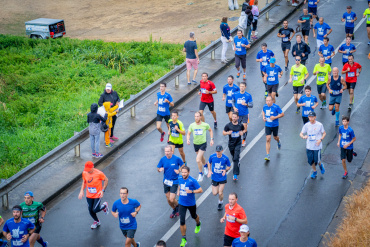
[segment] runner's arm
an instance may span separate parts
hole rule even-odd
[[[334,30],[330,29],[326,35],[326,37]]]
[[[309,74],[308,71],[305,75],[304,79],[307,80],[308,76],[309,78]]]
[[[284,112],[283,112],[279,114],[273,119],[271,120],[273,120],[283,117],[284,117]]]
[[[0,227],[4,222],[4,221],[2,217],[0,215]]]
[[[136,209],[135,207],[135,211],[136,215],[137,215],[141,208],[141,205],[139,205]]]
[[[204,190],[200,187],[199,189],[193,190],[192,189],[192,193],[196,194],[197,193],[202,193],[203,191]]]
[[[337,145],[339,148],[340,146],[341,134],[339,132]]]
[[[80,192],[78,198],[81,199],[82,199],[82,198],[84,194],[84,192],[83,191],[86,186],[85,180],[83,179]]]
[[[197,58],[198,64],[200,61],[197,49],[194,50],[194,51]]]
[[[39,221],[40,223],[44,223],[44,218],[46,214],[46,207],[44,206],[43,208],[39,210]]]
[[[226,94],[224,92],[223,96],[222,101],[225,101],[226,97]]]
[[[294,32],[292,32],[290,37],[289,40],[290,42],[293,37],[294,37],[295,33],[295,30],[292,31]]]
[[[330,89],[331,77],[328,77],[328,80],[326,84],[327,89],[329,92],[330,94],[330,91],[333,91]]]
[[[345,80],[342,76],[341,79],[341,83],[343,86],[342,91],[343,89],[343,91],[347,89],[347,83],[346,85]]]
[[[213,140],[214,140],[213,134],[214,136],[212,128],[209,128],[210,135],[211,139],[210,144],[212,147],[214,142]]]
[[[108,179],[105,175],[104,181],[103,179],[104,183],[102,190],[104,192],[108,185]]]
[[[235,221],[241,224],[247,224],[248,222],[247,217],[243,219],[240,219],[235,217]]]
[[[187,142],[190,146],[190,138],[191,132],[192,131],[188,130],[187,137]]]

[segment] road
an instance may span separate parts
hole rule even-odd
[[[366,81],[370,76],[367,57],[368,49],[364,22],[356,32],[355,44],[358,48],[354,59],[365,67],[361,75],[355,91],[355,103],[352,111],[350,124],[354,130],[358,139],[355,144],[355,149],[358,155],[349,166],[349,177],[346,181],[341,178],[343,172],[336,143],[338,128],[334,126],[334,118],[327,109],[323,110],[317,109],[317,120],[323,123],[327,134],[324,142],[323,157],[326,167],[325,175],[319,174],[316,180],[309,179],[311,169],[306,162],[305,142],[299,136],[302,126],[301,116],[295,113],[295,107],[292,103],[292,85],[283,86],[290,76],[286,72],[281,79],[278,103],[285,111],[285,117],[280,120],[279,135],[282,141],[282,149],[277,151],[276,142],[272,139],[271,162],[264,162],[265,140],[263,122],[261,113],[264,102],[264,93],[259,70],[259,63],[255,62],[255,55],[260,50],[255,49],[248,52],[247,91],[251,93],[254,101],[254,108],[250,110],[250,123],[248,129],[247,147],[243,149],[241,164],[241,174],[237,182],[232,181],[232,174],[228,174],[228,182],[225,189],[225,195],[235,191],[239,196],[238,202],[245,209],[252,237],[256,240],[259,246],[317,246],[357,171],[361,166],[369,147],[369,133],[365,130],[370,117],[366,110],[370,103],[369,96],[370,88]],[[153,126],[120,153],[123,154],[103,170],[109,179],[109,186],[103,198],[111,204],[119,198],[119,188],[125,186],[129,188],[129,197],[137,199],[143,206],[137,218],[138,228],[135,238],[145,247],[154,245],[156,241],[164,237],[169,246],[178,246],[181,239],[178,219],[169,219],[171,211],[165,199],[162,186],[162,174],[157,173],[156,166],[159,160],[163,156],[166,143],[159,142],[159,134]],[[88,213],[86,201],[77,199],[79,191],[79,183],[68,193],[62,195],[49,209],[41,235],[53,246],[124,246],[123,236],[118,226],[118,220],[109,215],[99,214],[102,225],[99,229],[93,231],[89,228],[92,221]],[[206,178],[201,183],[204,193],[197,196],[198,213],[202,222],[202,230],[196,237],[193,231],[195,224],[191,219],[187,219],[188,233],[187,231],[188,246],[223,246],[224,224],[218,223],[224,212],[217,212],[217,199],[210,194],[210,179]],[[344,25],[339,21],[349,1],[330,0],[320,3],[319,14],[325,16],[326,21],[334,30],[330,37],[330,42],[336,49],[344,39]],[[226,83],[228,74],[236,75],[235,67],[231,66],[214,80],[219,93],[214,96],[219,128],[215,132],[215,144],[227,145],[227,137],[222,137],[222,130],[228,120],[222,98],[222,88]],[[194,120],[194,112],[198,110],[199,96],[195,95],[179,108],[181,120],[187,128]],[[283,68],[283,58],[276,30],[264,40],[275,54],[279,65]],[[197,177],[194,148],[186,145],[185,150],[192,177]],[[308,81],[313,87],[313,94],[317,96],[316,85],[316,78],[311,78],[314,65],[318,62],[318,56],[309,55],[308,70],[310,74]],[[353,4],[353,10],[360,17],[366,7],[365,3],[357,1]],[[345,91],[341,107],[341,115],[349,115],[347,109],[349,97]],[[333,66],[342,67],[341,55],[336,55],[333,61]],[[214,147],[207,146],[206,158],[214,152]],[[291,17],[294,29],[300,12]],[[206,122],[212,123],[212,117],[206,109]],[[309,42],[312,48],[315,43],[311,33]],[[290,65],[294,64],[294,58],[290,56]],[[334,4],[339,11],[332,12]]]

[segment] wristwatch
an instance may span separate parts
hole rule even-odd
[[[104,188],[102,191],[105,192]]]
[[[192,190],[192,193],[194,193],[194,190]]]

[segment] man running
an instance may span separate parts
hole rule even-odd
[[[297,104],[298,108],[302,106],[302,116],[303,124],[305,125],[309,120],[308,116],[310,112],[314,112],[314,110],[318,105],[318,101],[316,97],[316,96],[311,95],[311,88],[308,84],[305,88],[305,95],[302,96],[299,100]]]
[[[339,70],[336,66],[333,69],[333,74],[329,79],[327,83],[327,88],[330,94],[329,109],[329,110],[333,116],[335,113],[335,119],[336,117],[335,124],[337,126],[339,126],[340,106],[343,91],[347,88],[344,78],[339,75]]]
[[[246,130],[243,123],[239,122],[239,116],[237,112],[232,113],[232,121],[225,126],[223,132],[224,136],[228,135],[229,137],[228,145],[233,162],[234,166],[233,167],[233,179],[234,181],[238,180],[238,176],[240,172],[240,163],[239,163],[241,147],[242,143],[241,138],[244,134]]]
[[[187,210],[189,210],[191,217],[195,220],[196,224],[195,231],[194,231],[197,235],[201,229],[201,222],[196,212],[196,206],[195,193],[202,193],[203,191],[198,182],[194,178],[190,176],[190,168],[187,166],[183,166],[181,170],[182,175],[179,179],[179,185],[177,193],[179,197],[179,202],[180,224],[180,228],[182,239],[180,246],[182,247],[187,244],[186,233],[186,227],[185,223],[186,215]]]
[[[172,97],[169,93],[166,92],[166,83],[162,82],[160,84],[160,92],[157,93],[157,99],[154,103],[155,106],[159,105],[158,106],[156,121],[156,125],[157,129],[161,134],[160,141],[163,142],[165,134],[161,127],[162,121],[164,119],[167,126],[167,129],[169,129],[169,124],[168,122],[170,118],[170,112],[169,107],[175,106],[174,105]]]
[[[315,18],[318,22],[319,20],[317,13],[317,6],[320,1],[321,0],[308,0],[308,13],[312,15],[314,19]],[[304,3],[305,5],[307,2],[307,0],[305,0]]]
[[[183,145],[183,136],[186,135],[185,129],[183,123],[179,120],[178,119],[178,111],[174,110],[171,114],[171,118],[168,123],[170,127],[169,128],[169,141],[168,143],[172,148],[173,153],[176,147],[177,148],[182,158],[183,163],[186,165],[185,152],[184,154]]]
[[[324,23],[324,18],[320,16],[319,23],[316,23],[313,30],[313,37],[316,37],[317,34],[317,40],[316,38],[317,44],[317,49],[319,49],[321,45],[325,44],[324,43],[323,39],[329,35],[332,31],[332,28],[326,23]],[[317,29],[317,33],[316,35],[316,31]]]
[[[228,78],[228,84],[226,84],[223,88],[223,96],[222,100],[225,101],[226,99],[226,112],[228,115],[230,121],[232,121],[233,106],[232,105],[233,94],[241,90],[239,88],[235,83],[234,85],[234,77],[231,75],[229,75]]]
[[[354,39],[354,27],[355,27],[354,23],[357,19],[356,13],[352,12],[352,8],[351,6],[347,6],[347,12],[344,13],[341,20],[343,22],[345,22],[345,29],[346,37],[350,37],[353,41]]]
[[[240,230],[239,230],[241,237],[239,238],[234,239],[232,243],[232,247],[257,247],[257,244],[255,240],[249,237],[250,233],[249,231],[249,227],[245,224],[244,224],[240,226]]]
[[[235,51],[235,66],[238,72],[237,73],[237,78],[239,78],[241,73],[240,67],[240,63],[243,69],[243,80],[246,80],[246,61],[247,47],[249,50],[250,46],[250,45],[247,39],[243,36],[243,32],[240,30],[237,31],[237,37],[234,38],[233,50]]]
[[[281,143],[280,139],[278,135],[279,122],[279,118],[283,117],[284,115],[281,108],[277,105],[273,103],[272,99],[269,95],[266,99],[266,103],[263,108],[262,114],[263,118],[263,120],[265,123],[266,145],[266,153],[265,160],[268,161],[270,160],[270,153],[271,139],[271,135],[272,133],[274,138],[277,142],[278,150],[282,149],[281,148]]]
[[[349,125],[349,117],[343,115],[342,119],[342,123],[343,125],[339,127],[339,134],[337,146],[340,147],[341,151],[341,155],[342,165],[344,170],[344,174],[341,178],[345,179],[348,177],[348,173],[346,163],[346,158],[350,164],[353,158],[353,144],[356,140],[356,138],[353,130]]]
[[[200,61],[197,48],[197,44],[194,36],[194,32],[190,32],[190,38],[184,44],[183,52],[186,52],[186,62],[187,74],[186,72],[188,84],[189,85],[191,84],[190,79],[190,73],[192,66],[194,69],[194,73],[192,82],[194,83],[192,84],[197,84],[196,80],[195,80],[197,73],[198,69],[198,65]]]
[[[278,96],[279,78],[281,78],[283,74],[283,72],[279,65],[275,65],[276,61],[275,57],[270,59],[270,64],[264,67],[262,73],[263,71],[264,76],[263,80],[267,87],[268,94],[272,99],[274,104],[276,102],[275,97],[277,97]]]
[[[223,223],[226,221],[225,231],[224,236],[224,247],[231,247],[232,245],[233,240],[240,237],[239,229],[242,224],[247,224],[248,222],[247,217],[243,208],[237,203],[238,197],[236,193],[230,193],[229,196],[229,203],[225,205],[225,212],[224,216],[220,219],[220,222]]]
[[[84,172],[83,170],[82,175],[82,183],[80,191],[78,198],[82,199],[84,195],[84,189],[86,186],[86,197],[88,205],[88,209],[91,216],[94,220],[93,224],[91,225],[91,229],[94,229],[100,226],[101,224],[97,216],[97,213],[103,210],[103,211],[107,216],[109,213],[108,202],[104,202],[101,206],[100,203],[102,199],[106,188],[108,184],[108,178],[104,174],[104,173],[99,170],[94,168],[94,163],[88,160],[85,164]]]
[[[40,202],[38,202],[34,201],[34,199],[33,192],[29,191],[27,191],[24,195],[25,202],[22,202],[20,205],[22,209],[23,214],[22,215],[23,218],[27,219],[32,222],[35,226],[35,231],[29,236],[30,247],[34,246],[36,241],[42,245],[44,247],[48,246],[48,242],[43,240],[44,239],[40,236],[40,232],[42,227],[42,223],[44,223],[44,218],[46,213],[46,209],[44,205]]]
[[[136,216],[137,216],[141,208],[141,204],[135,199],[128,198],[128,188],[122,187],[120,190],[120,199],[116,200],[113,204],[112,208],[112,212],[111,212],[114,217],[119,219],[119,225],[121,230],[123,234],[126,238],[125,243],[125,247],[129,247],[133,246],[136,247],[140,247],[140,242],[136,242],[134,238],[137,228]]]
[[[217,94],[217,90],[215,85],[212,81],[208,80],[208,73],[203,73],[202,75],[202,79],[200,82],[200,91],[197,93],[202,96],[201,97],[199,108],[199,112],[201,113],[202,117],[202,121],[205,122],[204,114],[204,110],[207,105],[214,119],[214,127],[216,130],[217,126],[217,122],[216,113],[214,110],[214,103],[213,94]]]
[[[301,58],[301,64],[305,65],[306,61],[308,60],[308,56],[311,52],[310,48],[306,43],[302,42],[302,38],[300,34],[297,34],[296,37],[296,43],[297,44],[293,45],[292,52],[293,57],[300,56]]]
[[[248,108],[253,108],[253,102],[252,97],[249,93],[245,91],[246,89],[246,83],[241,81],[240,86],[240,92],[235,93],[233,96],[233,102],[234,112],[238,112],[239,118],[239,122],[243,124],[244,126],[245,131],[242,138],[242,147],[246,146],[247,129],[248,125],[249,117],[249,112]]]
[[[368,45],[370,45],[370,0],[368,3],[369,8],[366,9],[363,14],[363,18],[366,18],[366,23],[367,35],[369,40]]]
[[[215,197],[217,195],[219,196],[218,205],[218,210],[220,211],[222,210],[223,200],[224,197],[223,192],[225,185],[227,182],[227,171],[230,170],[231,166],[229,158],[225,155],[223,153],[223,149],[222,145],[217,145],[216,148],[216,153],[212,154],[209,159],[208,164],[209,174],[208,172],[208,177],[212,177],[212,193]]]
[[[260,67],[262,79],[265,87],[265,98],[267,97],[268,93],[267,85],[265,81],[264,80],[265,75],[263,71],[264,71],[265,67],[269,65],[269,60],[275,56],[273,52],[272,51],[267,49],[267,44],[265,43],[264,42],[261,46],[262,50],[258,52],[256,58],[256,62],[260,62]]]
[[[169,218],[174,218],[179,215],[178,208],[178,203],[176,199],[176,195],[178,187],[178,180],[180,168],[184,164],[181,159],[173,154],[173,150],[171,146],[165,146],[165,156],[161,158],[157,166],[157,172],[164,172],[163,182],[164,190],[168,203],[173,210]]]
[[[360,74],[362,70],[362,66],[358,63],[354,61],[354,56],[349,54],[348,59],[348,63],[346,63],[343,67],[341,74],[346,74],[346,83],[350,98],[349,105],[348,109],[351,110],[353,106],[354,100],[354,90],[357,82],[357,78]]]
[[[308,13],[307,7],[303,9],[303,14],[299,17],[298,22],[299,23],[301,24],[301,29],[304,40],[304,42],[308,45],[309,45],[308,40],[309,35],[310,31],[310,25],[312,25],[313,19],[312,15]]]
[[[325,58],[321,57],[318,64],[316,64],[313,71],[313,75],[317,75],[317,90],[319,98],[320,99],[322,103],[320,107],[320,109],[327,108],[326,99],[326,84],[331,73],[331,67],[329,64],[325,63]]]
[[[298,101],[302,95],[303,94],[303,90],[307,77],[308,79],[309,74],[306,67],[300,63],[302,59],[298,56],[296,56],[295,59],[295,63],[296,64],[291,67],[289,83],[292,83],[293,87],[293,88],[294,99],[297,106]],[[297,114],[300,112],[300,108],[298,105],[297,108],[296,112]]]
[[[332,61],[332,57],[336,56],[335,55],[335,52],[334,47],[330,44],[329,43],[329,38],[327,37],[323,38],[324,44],[319,47],[319,50],[318,55],[325,58],[325,63],[330,65],[331,66]]]
[[[12,208],[12,210],[13,218],[7,220],[4,225],[3,230],[3,234],[6,238],[7,240],[11,242],[11,247],[18,246],[29,247],[30,245],[29,240],[29,236],[33,233],[35,229],[35,225],[27,219],[22,218],[22,210],[21,206],[17,205]]]
[[[282,45],[281,43],[282,50],[284,54],[285,62],[285,71],[288,71],[289,59],[288,55],[291,48],[291,40],[294,36],[295,35],[295,31],[292,28],[288,27],[288,22],[286,19],[283,23],[283,28],[280,28],[278,33],[277,36],[277,37],[282,38]]]
[[[326,135],[326,133],[323,126],[320,122],[316,121],[316,113],[311,111],[308,115],[310,121],[304,125],[300,134],[300,138],[308,140],[306,142],[306,151],[308,160],[308,164],[312,166],[313,171],[311,176],[311,180],[317,178],[317,174],[316,165],[319,165],[322,174],[326,173],[324,167],[321,161],[321,156],[322,142]]]
[[[208,173],[208,170],[205,159],[204,154],[206,150],[207,147],[206,132],[208,130],[210,134],[211,139],[210,144],[210,146],[213,146],[214,140],[213,136],[213,132],[209,125],[209,124],[206,123],[201,121],[201,113],[196,111],[195,116],[195,122],[190,125],[188,130],[187,137],[187,144],[190,145],[190,136],[193,131],[193,139],[194,149],[196,153],[196,161],[198,165],[199,173],[198,180],[196,181],[200,182],[203,181],[203,176],[209,174]],[[204,175],[203,175],[202,168],[204,165]]]
[[[342,53],[342,60],[344,66],[348,61],[348,56],[356,52],[356,46],[352,44],[351,43],[351,37],[346,37],[346,43],[342,44],[339,48],[338,52],[341,53]]]

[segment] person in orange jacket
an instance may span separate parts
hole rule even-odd
[[[111,107],[111,102],[104,102],[103,105],[105,109],[108,116],[106,122],[106,123],[108,127],[108,131],[106,132],[105,133],[105,141],[106,147],[111,147],[114,145],[111,143],[110,136],[111,130],[113,126],[112,119],[112,117],[116,115],[118,112],[118,105]]]

